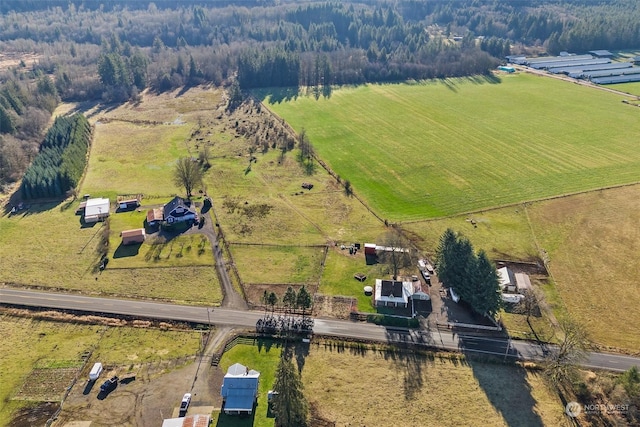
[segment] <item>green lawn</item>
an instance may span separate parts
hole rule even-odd
[[[147,235],[145,242],[141,244],[121,245],[122,240],[120,233],[125,230],[144,227],[144,220],[146,216],[146,211],[132,211],[113,214],[110,219],[110,244],[109,255],[111,259],[109,268],[132,268],[165,267],[208,266],[214,267],[214,260],[209,240],[205,235],[197,233],[176,236],[168,240],[152,235]]]
[[[477,79],[454,79],[416,84],[369,85],[334,90],[330,98],[299,97],[289,101],[267,105],[299,131],[304,128],[319,155],[344,179],[350,180],[356,193],[365,198],[370,206],[382,216],[394,221],[437,217],[611,185],[639,181],[640,151],[634,137],[640,130],[636,109],[621,102],[620,96],[565,82],[523,74],[502,76],[500,84],[490,84]]]
[[[220,427],[224,426],[243,427],[274,427],[274,418],[267,417],[268,406],[267,399],[267,392],[272,389],[275,381],[275,374],[279,362],[281,351],[280,343],[276,341],[264,340],[258,345],[250,345],[240,344],[235,346],[229,351],[224,353],[219,365],[220,369],[225,373],[230,366],[236,363],[240,363],[249,368],[260,372],[258,402],[253,417],[243,418],[236,416],[228,416],[219,412],[213,412],[213,424]]]
[[[370,286],[375,288],[375,280],[380,277],[378,265],[366,265],[365,259],[362,252],[355,256],[348,254],[348,250],[341,250],[333,247],[328,253],[322,278],[321,285],[318,292],[322,294],[353,297],[357,298],[357,307],[359,311],[366,312],[377,312],[372,304],[372,297],[364,294],[363,286]],[[353,277],[357,273],[364,273],[367,277],[363,283]]]

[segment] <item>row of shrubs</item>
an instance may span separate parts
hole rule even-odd
[[[389,316],[382,314],[368,314],[367,317],[367,322],[376,324],[377,325],[399,327],[411,328],[415,328],[419,327],[419,320],[416,318],[411,318],[401,317]]]

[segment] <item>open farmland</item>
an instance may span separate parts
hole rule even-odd
[[[637,260],[640,256],[640,232],[637,225],[640,220],[640,185],[578,195],[534,204],[529,209],[532,225],[541,248],[547,252],[550,261],[549,269],[555,281],[560,296],[570,314],[586,327],[592,340],[600,345],[623,348],[636,353],[640,347],[640,336],[637,332],[637,325],[640,321],[640,294],[637,282],[640,273]]]
[[[352,348],[341,343],[311,344],[309,351],[298,347],[294,357],[301,368],[305,395],[313,408],[312,417],[339,426],[449,426],[469,425],[469,420],[476,419],[481,413],[484,425],[499,426],[513,425],[530,426],[548,425],[567,426],[561,401],[549,390],[539,374],[514,366],[459,360],[455,354],[452,359],[431,354],[421,355],[379,351],[360,346]],[[223,370],[236,361],[261,372],[260,391],[255,415],[244,424],[238,423],[234,425],[273,426],[273,419],[266,417],[266,391],[273,386],[275,372],[281,348],[268,346],[264,341],[260,346],[237,345],[223,357],[220,365]],[[222,414],[218,420],[229,421]]]
[[[442,216],[608,186],[639,181],[640,151],[634,137],[640,130],[637,109],[623,103],[620,96],[565,82],[523,74],[501,76],[500,84],[480,78],[434,81],[418,84],[369,85],[335,90],[328,99],[305,96],[267,105],[299,131],[304,128],[319,155],[345,180],[350,180],[356,193],[364,197],[369,205],[383,217],[396,221]]]
[[[84,326],[69,324],[63,324],[2,316],[0,320],[0,330],[3,343],[0,355],[0,399],[3,403],[0,407],[0,425],[9,425],[9,421],[13,412],[30,403],[25,400],[11,400],[21,390],[26,393],[29,387],[25,382],[34,368],[52,365],[51,361],[58,361],[82,363],[81,355],[84,351],[89,350],[98,342],[100,326]],[[67,382],[53,399],[57,400],[62,396]]]
[[[107,370],[117,366],[125,366],[134,373],[146,363],[159,363],[192,356],[199,350],[201,337],[200,332],[147,329],[132,327],[112,327],[27,319],[3,315],[0,319],[0,331],[3,338],[3,350],[0,354],[0,398],[4,404],[0,406],[0,425],[14,425],[9,421],[21,408],[34,407],[44,401],[59,402],[66,389],[77,375],[81,376],[74,389],[83,392],[84,378],[94,361],[104,362]],[[43,408],[35,408],[31,416],[46,416],[41,421],[31,420],[31,425],[43,425],[50,413]],[[85,364],[85,357],[92,356]]]
[[[78,215],[73,214],[80,201],[70,200],[58,203],[28,203],[28,208],[15,215],[0,216],[0,256],[2,263],[0,282],[71,290],[86,293],[150,298],[185,303],[220,304],[222,297],[209,241],[201,234],[182,235],[163,241],[151,237],[144,245],[122,246],[120,236],[122,230],[142,227],[147,205],[160,206],[182,190],[174,185],[171,177],[176,158],[190,154],[196,148],[190,144],[192,131],[205,116],[210,116],[221,103],[221,91],[205,88],[195,88],[187,91],[159,95],[145,94],[140,102],[107,109],[92,105],[62,104],[55,114],[81,111],[96,125],[87,170],[79,192],[97,197],[110,197],[113,204],[117,194],[144,194],[142,210],[138,212],[112,213],[109,228],[108,268],[101,272],[95,270],[100,258],[99,247],[105,225],[101,223],[83,226]]]

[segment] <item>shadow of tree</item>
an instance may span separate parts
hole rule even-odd
[[[533,411],[537,402],[532,395],[532,388],[528,381],[528,371],[519,365],[507,362],[503,363],[500,358],[492,356],[485,357],[467,353],[465,360],[468,366],[470,366],[478,383],[490,402],[503,418],[506,424],[510,426],[544,426],[543,422],[539,414]],[[462,346],[464,346],[465,336],[460,334],[459,339]]]

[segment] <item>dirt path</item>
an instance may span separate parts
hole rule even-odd
[[[203,219],[204,223],[197,231],[203,234],[209,239],[215,260],[216,266],[224,295],[222,306],[228,308],[232,308],[242,310],[248,310],[248,306],[245,300],[234,288],[228,273],[226,264],[221,250],[218,243],[217,235],[214,229],[214,221],[211,216],[210,210],[200,215]]]

